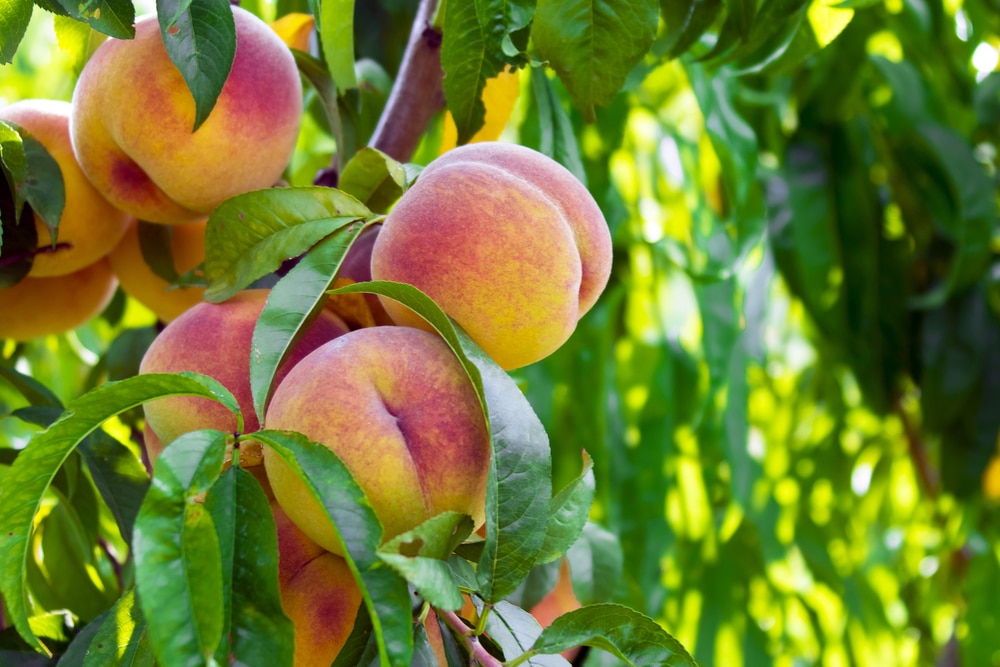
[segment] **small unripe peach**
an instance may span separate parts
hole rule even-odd
[[[592,307],[607,282],[611,266],[611,241],[605,218],[587,189],[566,169],[541,153],[513,144],[486,142],[457,147],[430,164],[387,216],[372,251],[372,278],[410,283],[428,294],[504,369],[514,369],[537,361],[557,350],[573,332],[580,317]],[[387,297],[381,301],[396,324],[429,328],[422,318]]]
[[[490,448],[483,412],[470,380],[450,348],[437,336],[413,328],[388,326],[358,329],[322,346],[295,366],[277,388],[264,420],[266,428],[296,430],[331,449],[343,461],[365,493],[385,529],[387,540],[442,512],[450,510],[467,514],[482,524]],[[315,541],[333,553],[342,553],[335,531],[321,507],[288,465],[267,449],[263,458],[276,499],[292,520]]]

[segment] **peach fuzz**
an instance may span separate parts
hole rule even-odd
[[[69,134],[70,103],[60,101],[31,99],[19,101],[0,109],[0,119],[17,124],[42,144],[57,163],[62,174],[65,197],[64,209],[58,224],[57,242],[68,246],[52,250],[49,232],[44,222],[37,213],[33,213],[38,239],[39,254],[35,256],[29,277],[47,277],[70,274],[95,263],[110,251],[122,236],[128,223],[128,217],[105,199],[91,184],[78,165],[73,153]]]
[[[188,310],[165,328],[156,338],[148,349],[140,365],[140,373],[193,371],[211,376],[228,388],[237,400],[243,414],[245,434],[260,429],[254,412],[249,379],[249,364],[253,331],[268,295],[269,290],[245,290],[222,304],[202,302]],[[222,405],[209,399],[187,396],[172,396],[145,403],[144,408],[147,425],[166,446],[181,434],[208,427],[232,433],[237,427],[236,417]],[[332,313],[323,312],[309,327],[287,361],[279,370],[278,381],[301,359],[324,343],[346,332],[348,327]],[[247,442],[241,449],[241,463],[248,467],[260,463],[259,444]],[[150,451],[151,462],[155,463],[155,455]]]
[[[132,220],[120,242],[112,249],[108,256],[123,291],[147,307],[162,321],[170,322],[191,307],[202,301],[203,287],[187,287],[171,288],[170,284],[155,274],[144,259],[140,245],[137,221]],[[205,220],[192,223],[170,226],[170,247],[176,271],[180,275],[198,266],[205,260]]]
[[[372,251],[372,278],[410,283],[428,294],[504,369],[520,368],[548,356],[568,339],[581,316],[590,309],[606,285],[611,269],[611,240],[604,216],[587,190],[567,169],[538,152],[512,144],[485,142],[455,148],[430,164],[387,216]],[[429,328],[422,319],[390,298],[381,301],[396,324]]]
[[[266,428],[296,430],[337,453],[363,490],[384,527],[387,540],[448,509],[471,515],[478,525],[483,522],[487,475],[490,462],[490,443],[480,404],[469,378],[448,346],[434,334],[406,327],[371,327],[351,332],[318,348],[292,369],[277,388],[264,420]],[[280,505],[303,531],[329,551],[342,553],[334,527],[300,479],[281,458],[265,448],[264,461],[270,483]]]
[[[356,615],[362,601],[362,595],[345,560],[325,550],[310,539],[292,522],[276,503],[271,502],[277,530],[279,559],[279,585],[283,610],[292,622],[295,634],[294,667],[329,667],[345,644],[353,628]]]
[[[0,339],[23,341],[42,336],[61,333],[77,328],[100,314],[110,301],[116,289],[117,283],[107,259],[101,260],[68,275],[40,278],[26,277],[14,286],[0,289]]]
[[[270,187],[277,181],[293,153],[302,112],[302,90],[299,74],[289,49],[267,24],[246,10],[233,8],[238,43],[232,69],[212,112],[200,128],[194,133],[195,102],[180,72],[169,59],[155,16],[138,19],[134,40],[109,39],[99,47],[84,68],[74,91],[70,128],[74,150],[85,173],[103,194],[121,209],[142,220],[167,223],[187,222],[206,215],[225,199],[250,190]]]

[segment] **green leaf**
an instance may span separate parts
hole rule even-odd
[[[22,207],[26,201],[49,230],[52,246],[57,242],[58,228],[65,202],[65,191],[62,173],[58,164],[41,142],[15,123],[0,120],[0,153],[5,171],[8,175],[8,183],[13,187],[16,219],[20,220]]]
[[[31,219],[20,225],[16,220],[14,198],[10,193],[10,189],[5,180],[0,182],[0,244],[0,249],[3,253],[3,261],[0,265],[0,289],[13,286],[27,276],[32,267],[39,240],[36,226]]]
[[[627,76],[648,51],[657,32],[659,17],[657,0],[539,0],[531,35],[541,58],[548,61],[565,84],[575,103],[588,120],[594,117],[593,105],[607,105],[623,86]]]
[[[131,543],[133,526],[141,504],[150,483],[147,473],[141,462],[129,449],[102,430],[96,430],[78,448],[90,472],[95,485],[115,519],[124,542]]]
[[[657,50],[669,58],[677,57],[689,50],[712,24],[723,7],[723,0],[660,0],[660,7],[666,28],[666,33],[659,41]]]
[[[574,127],[555,87],[543,68],[532,68],[530,75],[529,108],[536,112],[528,117],[522,127],[522,141],[524,145],[531,147],[552,158],[567,168],[583,184],[588,183]]]
[[[125,379],[138,375],[142,358],[157,334],[155,327],[149,327],[125,329],[110,343],[104,357],[109,381]]]
[[[319,29],[322,47],[328,70],[335,84],[339,95],[343,95],[346,90],[357,87],[354,59],[354,24],[355,4],[354,0],[321,0],[320,5]]]
[[[548,627],[544,629],[532,648],[539,653],[553,654],[583,644],[606,651],[623,660],[631,667],[647,667],[653,665],[676,667],[698,667],[696,663],[681,644],[651,619],[630,608],[614,604],[595,604],[570,612],[559,617]]]
[[[297,433],[262,429],[248,436],[270,448],[295,471],[314,497],[323,507],[335,527],[345,558],[361,589],[365,605],[370,615],[382,663],[402,667],[409,665],[413,649],[409,610],[410,597],[404,580],[382,562],[377,553],[383,534],[383,529],[371,505],[343,462],[329,449]]]
[[[143,260],[156,276],[168,283],[174,284],[179,278],[173,256],[171,242],[173,234],[173,228],[169,225],[146,222],[139,220],[137,227],[139,244]]]
[[[153,667],[155,659],[147,630],[146,622],[136,601],[135,590],[131,589],[124,593],[100,623],[82,661],[78,663],[70,659],[67,664],[79,664],[83,667],[104,667],[109,664],[124,667]],[[63,656],[63,660],[68,660],[69,653]]]
[[[570,566],[574,593],[583,605],[610,601],[622,577],[624,566],[624,559],[621,545],[616,536],[591,521],[584,526],[580,539],[571,546],[566,555]]]
[[[346,225],[335,231],[313,247],[288,274],[273,286],[254,327],[250,358],[250,390],[260,424],[264,422],[264,415],[274,390],[274,378],[282,364],[291,352],[299,338],[322,308],[326,298],[326,291],[330,288],[351,245],[365,229],[365,225],[358,224],[352,226]]]
[[[502,650],[506,661],[510,662],[530,650],[543,630],[538,622],[530,613],[505,601],[500,601],[493,608],[486,621],[486,631],[489,636]],[[522,664],[532,667],[564,667],[570,664],[564,657],[556,655],[535,655],[527,658]]]
[[[362,604],[355,618],[354,625],[351,632],[333,664],[332,667],[356,667],[367,664],[363,657],[369,649],[369,646],[375,643],[373,634],[374,630],[367,608]]]
[[[340,176],[338,186],[340,190],[355,197],[372,211],[378,213],[386,213],[392,205],[398,200],[411,184],[403,165],[375,148],[365,147],[356,153],[345,166]]]
[[[327,236],[308,252],[291,271],[274,285],[255,325],[251,345],[250,382],[255,411],[261,423],[274,388],[274,377],[304,331],[322,308],[326,298],[325,292],[330,288],[343,260],[353,243],[366,227],[360,224],[346,225]]]
[[[32,0],[0,0],[0,65],[11,63],[19,45],[26,31],[32,15],[33,5]]]
[[[24,572],[32,523],[42,497],[62,464],[83,440],[107,419],[153,399],[179,394],[194,395],[217,400],[239,416],[239,408],[234,397],[220,383],[209,377],[192,373],[176,374],[150,374],[102,385],[67,404],[65,413],[53,425],[33,439],[17,458],[5,477],[0,493],[0,593],[18,632],[35,649],[46,651],[29,627]],[[242,430],[242,417],[238,417],[239,426]]]
[[[422,597],[434,607],[454,611],[462,608],[463,598],[447,564],[447,559],[458,544],[470,534],[474,526],[470,517],[456,512],[445,512],[429,519],[413,529],[395,537],[380,548],[378,554],[380,558],[402,576],[419,591]]]
[[[307,53],[295,49],[291,49],[299,71],[315,90],[330,127],[330,130],[336,144],[338,153],[338,165],[342,167],[357,149],[353,141],[349,147],[346,140],[347,136],[341,117],[341,106],[338,99],[337,90],[325,63]]]
[[[273,516],[267,496],[253,475],[240,468],[232,467],[223,474],[235,476],[235,495],[230,506],[235,513],[232,533],[224,538],[231,541],[229,549],[232,553],[232,611],[228,632],[232,642],[231,650],[239,665],[272,665],[276,667],[291,667],[294,648],[292,623],[283,612],[278,584],[278,542]]]
[[[219,541],[211,514],[197,498],[212,488],[223,469],[228,435],[220,431],[202,430],[180,435],[158,458],[152,484],[142,504],[135,525],[133,545],[136,587],[143,612],[149,622],[148,632],[159,662],[170,665],[201,664],[213,654],[223,635],[224,624],[223,567]]]
[[[195,101],[196,112],[192,132],[197,131],[211,113],[231,71],[236,51],[236,28],[232,10],[228,0],[157,0],[156,5],[161,35],[169,57],[182,75]]]
[[[579,537],[587,521],[595,493],[595,481],[593,471],[593,462],[590,456],[584,451],[583,456],[584,465],[580,475],[559,492],[552,500],[545,540],[536,559],[538,563],[550,562],[560,557]]]
[[[36,0],[36,4],[47,10],[59,15],[70,17],[74,20],[83,22],[98,31],[115,38],[124,39],[134,39],[135,8],[130,0],[91,0],[82,3],[74,0]]]
[[[303,187],[259,190],[234,197],[222,203],[210,216],[206,231],[206,249],[205,272],[210,284],[203,298],[214,303],[224,301],[263,276],[278,269],[285,260],[301,255],[320,240],[335,231],[371,215],[370,211],[353,197],[332,188],[320,187]]]
[[[507,373],[500,368],[428,297],[413,286],[389,281],[372,281],[339,288],[331,293],[369,292],[395,299],[418,314],[437,330],[456,354],[472,381],[487,415],[492,444],[492,460],[488,480],[486,506],[486,540],[477,571],[480,594],[489,602],[502,599],[512,592],[532,568],[543,543],[551,498],[551,465],[548,439],[543,426],[520,390]]]
[[[62,409],[62,403],[54,393],[37,380],[14,369],[0,364],[0,377],[16,390],[33,406],[41,406]]]
[[[441,62],[445,75],[443,82],[444,95],[457,127],[459,145],[466,143],[485,123],[485,107],[481,99],[486,81],[502,72],[506,64],[523,65],[523,59],[516,58],[520,49],[512,42],[512,35],[524,29],[531,21],[533,9],[531,0],[469,0],[445,5]]]

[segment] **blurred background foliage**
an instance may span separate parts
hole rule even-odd
[[[586,122],[563,83],[543,66],[522,70],[516,107],[502,137],[552,154],[587,183],[609,220],[615,241],[615,268],[607,291],[567,345],[547,360],[514,373],[551,435],[557,489],[578,473],[582,448],[593,456],[599,486],[592,518],[621,540],[626,565],[615,597],[661,621],[705,666],[1000,666],[1000,468],[995,467],[1000,416],[1000,247],[996,197],[1000,109],[1000,7],[992,0],[662,0],[660,29],[647,56],[628,74],[624,90]],[[47,610],[69,609],[86,621],[114,600],[128,572],[114,571],[125,550],[80,468],[69,468],[58,490],[74,499],[40,515],[38,540],[50,540],[82,573],[53,587],[43,570],[28,577],[33,600]],[[131,373],[156,318],[120,296],[102,318],[69,335],[3,346],[1,364],[37,379],[63,401],[106,379]],[[75,76],[98,37],[38,10],[14,64],[1,70],[0,99],[69,98]],[[356,46],[370,77],[372,109],[398,65],[415,2],[358,2]],[[307,184],[336,149],[316,108],[305,123],[288,181]],[[22,447],[35,427],[13,417],[0,417],[0,433],[9,449]],[[437,155],[443,134],[440,117],[425,137],[414,161],[425,163]],[[21,394],[0,381],[0,416],[25,407]],[[305,9],[305,2],[254,5],[269,18]],[[133,448],[136,424],[117,420],[105,429]],[[66,624],[56,617],[50,637]]]

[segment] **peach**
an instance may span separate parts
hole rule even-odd
[[[29,276],[38,278],[64,275],[75,272],[95,263],[110,251],[122,236],[128,223],[128,217],[106,200],[91,184],[77,163],[72,150],[69,130],[70,104],[66,102],[33,99],[20,101],[0,109],[0,119],[15,123],[29,133],[44,146],[56,162],[62,174],[65,197],[64,209],[58,224],[57,250],[52,250],[50,236],[44,222],[37,213],[33,213],[38,239],[39,254],[35,256]]]
[[[295,644],[293,664],[297,667],[329,667],[342,649],[353,628],[356,615],[362,601],[362,595],[345,560],[325,550],[310,539],[292,522],[276,503],[271,503],[277,529],[279,557],[279,585],[283,610],[292,622],[295,633]]]
[[[137,221],[133,220],[121,240],[111,251],[108,256],[123,291],[147,307],[162,321],[170,322],[203,299],[204,287],[184,287],[172,288],[168,282],[157,276],[144,259],[140,245]],[[182,274],[200,265],[205,260],[205,221],[171,226],[170,247],[176,271]]]
[[[26,277],[14,286],[0,289],[0,339],[10,339],[24,341],[45,335],[62,333],[79,327],[101,313],[114,294],[117,284],[109,263],[105,258],[68,275],[40,278]]]
[[[84,172],[101,192],[118,207],[141,220],[168,223],[191,221],[209,214],[221,201],[249,190],[270,187],[277,181],[293,153],[302,113],[302,90],[299,74],[289,49],[268,25],[248,11],[233,7],[238,44],[231,72],[211,113],[198,130],[194,132],[195,102],[181,74],[169,59],[155,16],[138,19],[134,40],[109,39],[99,47],[84,68],[74,91],[70,128],[74,150]]]
[[[220,304],[202,302],[188,310],[166,327],[156,338],[148,349],[140,365],[140,373],[195,371],[211,376],[228,388],[238,401],[244,420],[244,433],[259,430],[259,423],[254,413],[249,378],[249,364],[253,331],[268,295],[269,290],[247,290]],[[237,426],[235,415],[219,403],[209,399],[186,396],[172,396],[148,402],[143,406],[147,423],[165,447],[183,433],[204,428],[233,432]],[[285,364],[279,370],[278,381],[300,360],[324,343],[346,332],[348,327],[338,318],[329,312],[321,312],[320,316],[311,324]],[[260,444],[247,442],[241,450],[241,463],[247,467],[260,463]],[[155,454],[149,450],[151,463],[155,463]]]
[[[574,610],[579,609],[581,605],[573,590],[568,561],[563,559],[560,569],[559,577],[555,587],[537,604],[529,611],[543,628],[548,627],[557,617]],[[580,648],[572,648],[561,653],[567,660],[573,660]]]
[[[277,388],[264,420],[268,429],[293,429],[328,447],[339,456],[364,491],[384,527],[387,540],[448,509],[468,514],[479,524],[483,523],[486,483],[490,460],[490,446],[483,412],[469,378],[448,346],[439,337],[413,328],[387,326],[355,330],[319,347],[292,369]],[[333,553],[342,553],[335,530],[307,488],[282,459],[265,448],[264,462],[275,497],[292,520],[315,541]]]
[[[607,283],[611,265],[611,238],[604,216],[585,187],[566,169],[541,153],[513,144],[486,142],[454,148],[430,164],[387,216],[372,251],[371,268],[373,279],[407,282],[427,293],[504,369],[514,369],[538,361],[556,350],[573,332],[580,317],[590,309]],[[422,319],[390,298],[381,301],[396,324],[430,328]]]

